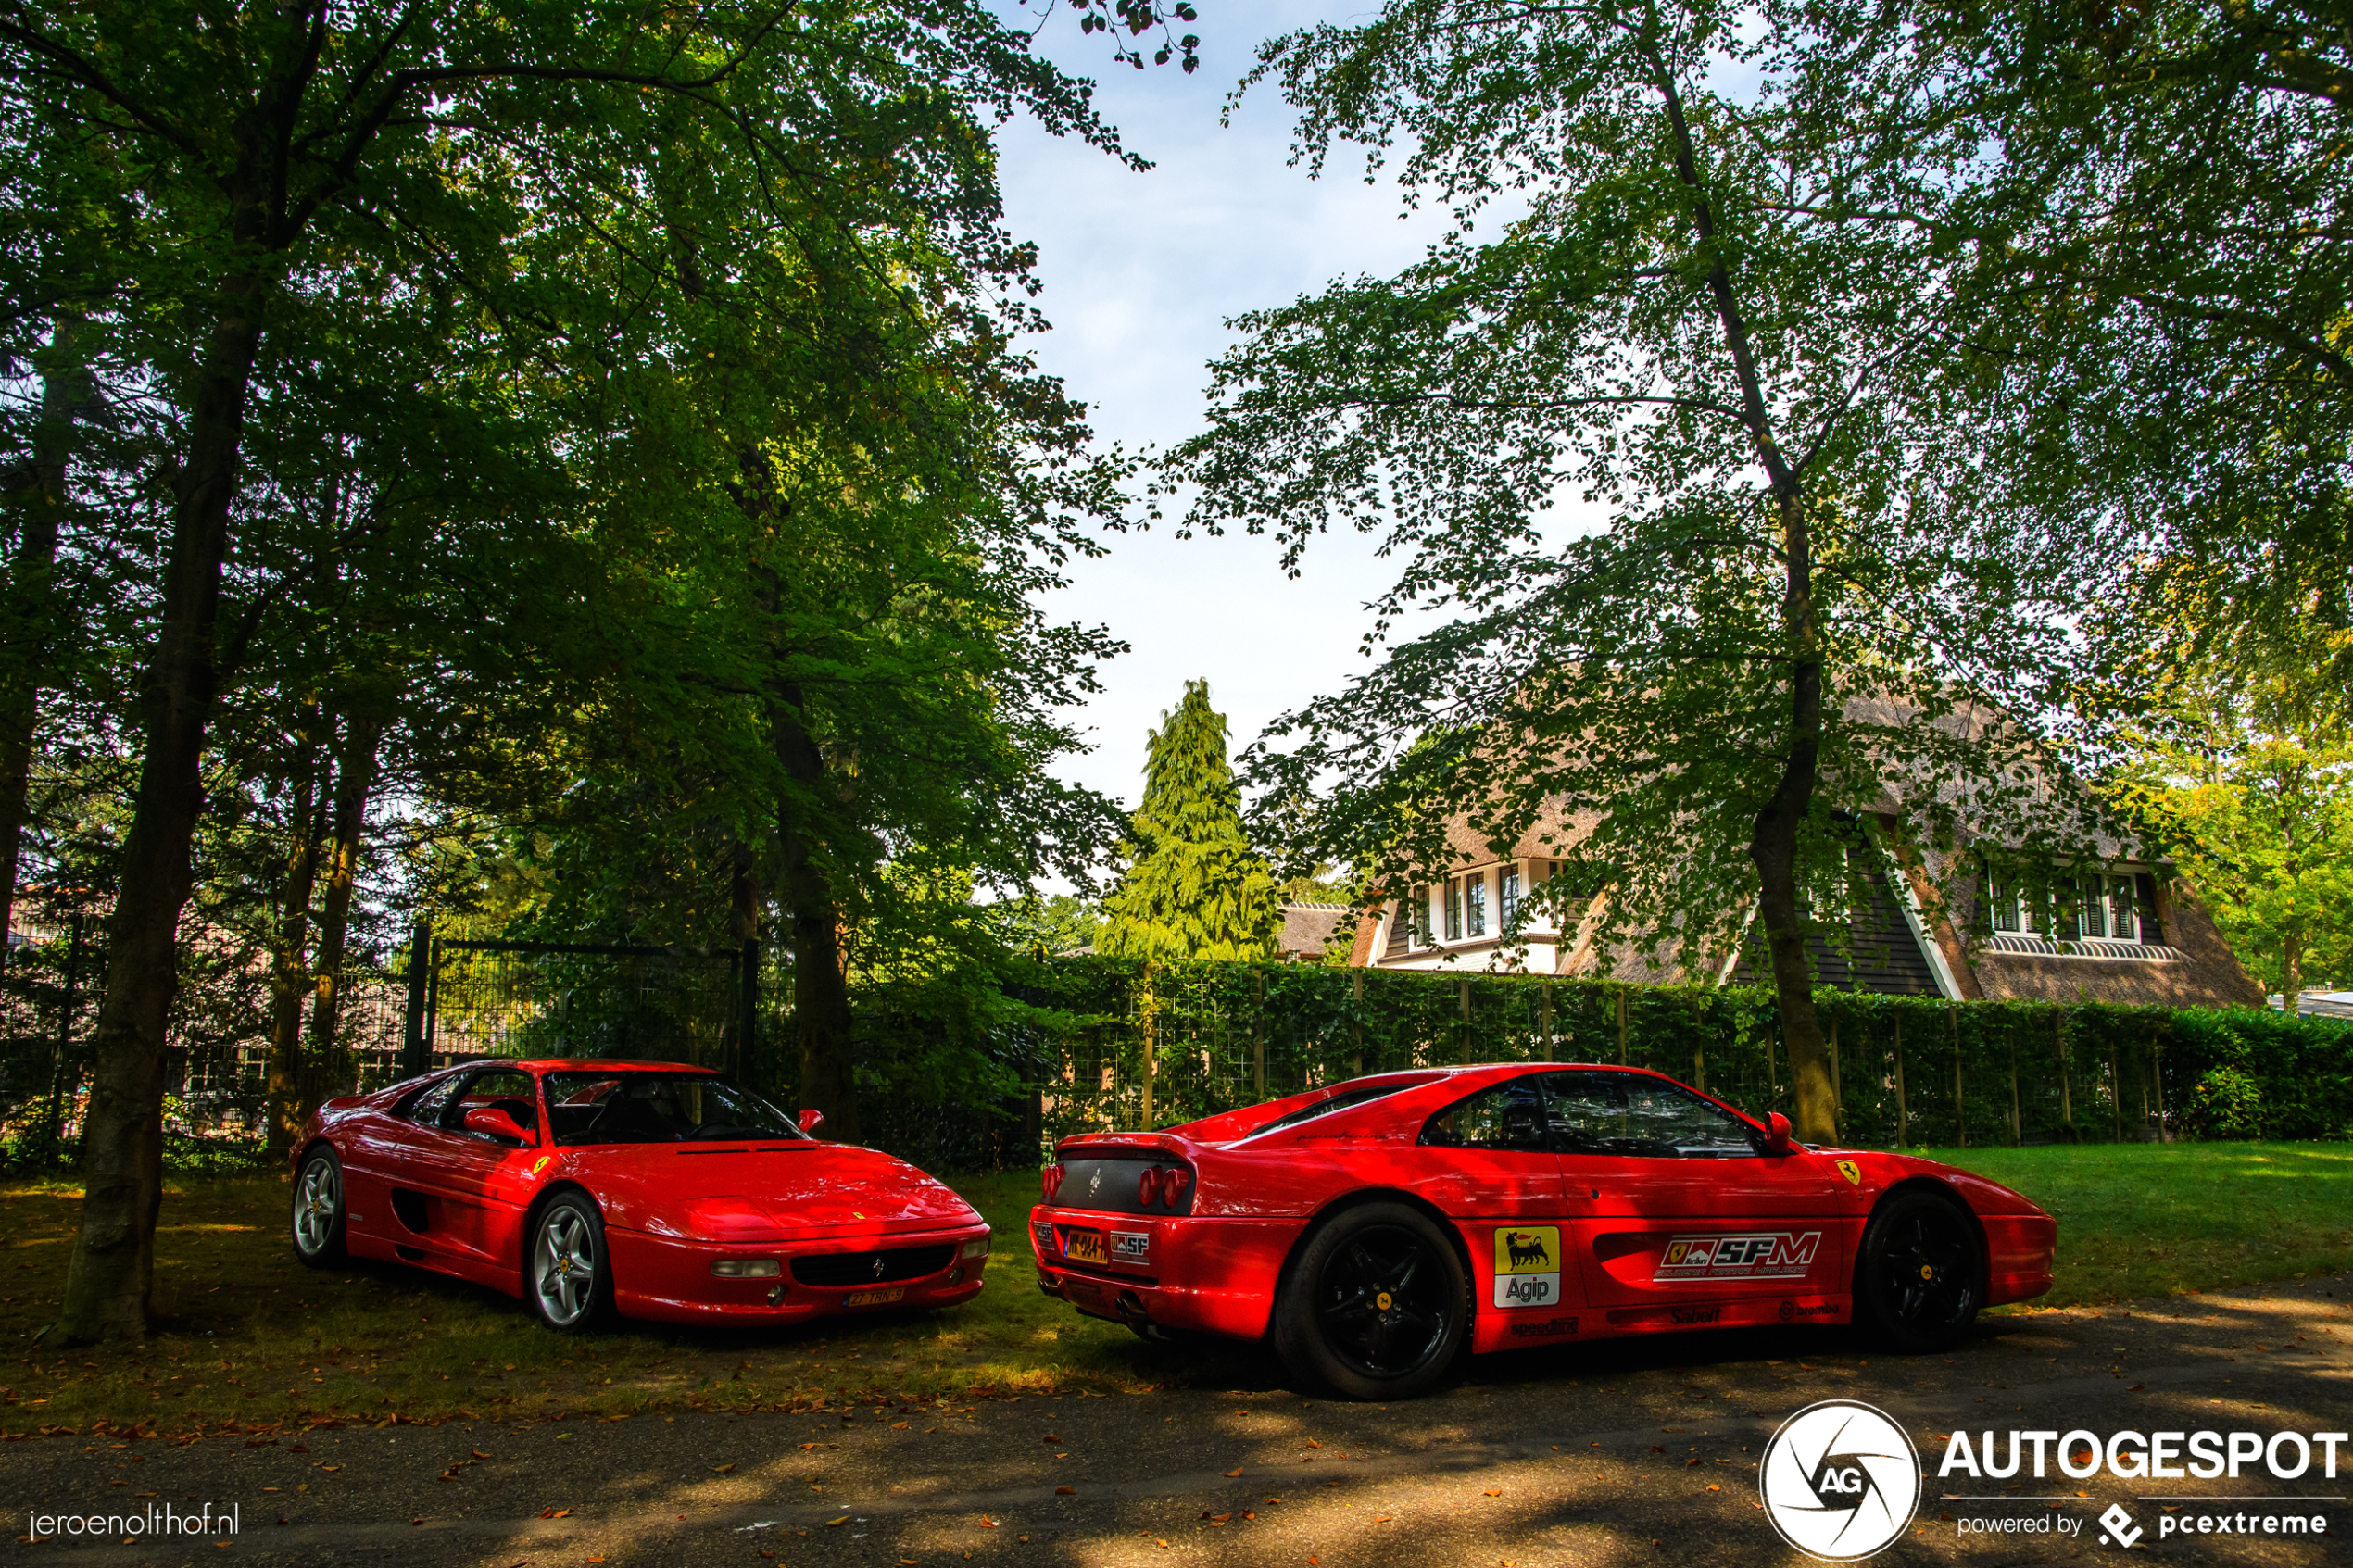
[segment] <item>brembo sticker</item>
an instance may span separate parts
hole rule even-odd
[[[1818,1248],[1821,1232],[1811,1231],[1803,1233],[1766,1233],[1723,1236],[1676,1236],[1669,1239],[1655,1275],[1655,1281],[1788,1278],[1804,1277],[1810,1270]]]
[[[1493,1304],[1498,1310],[1556,1306],[1560,1300],[1560,1240],[1557,1227],[1532,1226],[1497,1230],[1494,1234],[1495,1259]]]

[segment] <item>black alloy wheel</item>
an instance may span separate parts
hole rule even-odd
[[[1948,1349],[1968,1337],[1985,1296],[1983,1250],[1973,1223],[1955,1200],[1935,1192],[1915,1189],[1897,1192],[1882,1204],[1867,1227],[1856,1267],[1856,1323],[1883,1345],[1904,1353],[1922,1353]]]
[[[1469,1313],[1467,1277],[1460,1258],[1440,1228],[1419,1210],[1396,1203],[1371,1203],[1345,1210],[1314,1234],[1293,1264],[1277,1306],[1276,1347],[1294,1373],[1357,1399],[1402,1399],[1424,1392],[1447,1373],[1466,1335]]]

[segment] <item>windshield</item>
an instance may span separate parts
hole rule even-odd
[[[697,1073],[644,1072],[556,1072],[545,1075],[546,1103],[557,1144],[689,1142],[805,1136],[791,1119],[751,1092],[715,1076]]]

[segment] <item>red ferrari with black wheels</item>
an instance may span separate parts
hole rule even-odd
[[[549,1329],[576,1334],[617,1316],[681,1322],[787,1323],[829,1314],[960,1304],[982,1289],[990,1233],[975,1210],[946,1186],[892,1155],[814,1138],[814,1111],[797,1121],[716,1073],[685,1064],[588,1060],[474,1062],[321,1106],[297,1146],[291,1243],[301,1262],[326,1267],[350,1256],[406,1263],[476,1281],[523,1299]]]
[[[1409,1398],[1441,1380],[1461,1352],[1713,1327],[1797,1323],[1855,1323],[1879,1343],[1911,1353],[1949,1348],[1968,1336],[1982,1307],[2030,1298],[2048,1289],[2057,1236],[2053,1218],[2017,1192],[1952,1166],[1904,1154],[1798,1146],[1779,1114],[1759,1120],[1655,1072],[1599,1065],[1504,1064],[1396,1073],[1347,1082],[1151,1134],[1085,1134],[1061,1143],[1030,1223],[1041,1289],[1156,1339],[1203,1334],[1271,1341],[1297,1376],[1357,1399]]]

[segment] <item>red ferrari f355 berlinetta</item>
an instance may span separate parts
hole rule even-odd
[[[1062,1141],[1030,1226],[1043,1288],[1088,1314],[1125,1322],[1149,1338],[1206,1334],[1272,1341],[1295,1374],[1359,1399],[1407,1398],[1441,1377],[1457,1352],[1693,1328],[1796,1323],[1856,1323],[1894,1349],[1946,1348],[1967,1336],[1981,1306],[2031,1298],[2050,1287],[2057,1223],[2019,1193],[1945,1164],[1900,1154],[1802,1147],[1778,1112],[1761,1123],[1655,1072],[1607,1066],[1508,1064],[1393,1073],[1343,1083],[1158,1132],[1080,1135]]]
[[[477,1062],[321,1105],[297,1145],[292,1243],[300,1261],[320,1267],[354,1256],[405,1262],[473,1280],[525,1299],[550,1328],[578,1332],[610,1312],[673,1322],[785,1323],[827,1313],[962,1303],[983,1288],[989,1228],[958,1195],[909,1164],[878,1151],[814,1139],[815,1111],[797,1122],[711,1070],[672,1063],[588,1060]]]

